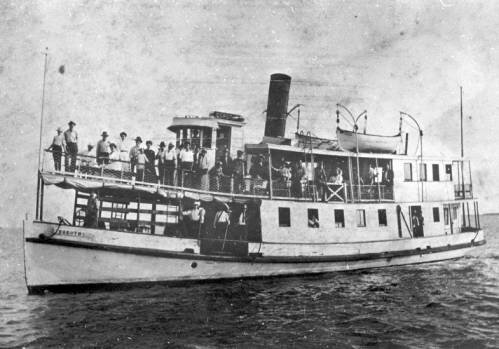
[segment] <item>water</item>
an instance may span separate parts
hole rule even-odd
[[[499,225],[499,216],[484,216],[481,221],[487,229],[488,244],[476,255],[458,260],[432,264],[314,276],[228,282],[184,287],[153,286],[146,288],[75,294],[48,294],[41,296],[27,296],[24,282],[21,232],[17,230],[2,230],[0,236],[0,347],[160,347],[187,348],[254,347],[334,347],[349,348],[372,347],[407,348],[499,348],[499,235],[492,230]]]

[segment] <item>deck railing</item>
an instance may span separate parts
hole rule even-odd
[[[157,185],[172,189],[190,189],[204,193],[247,195],[280,199],[288,198],[309,201],[346,202],[376,201],[393,200],[393,189],[384,185],[360,186],[360,197],[358,186],[346,183],[342,184],[326,183],[319,184],[313,181],[304,179],[298,182],[287,181],[280,179],[273,179],[271,185],[267,179],[258,178],[229,176],[218,171],[204,171],[196,169],[158,167],[158,165],[140,166],[129,161],[105,159],[87,155],[81,155],[71,156],[65,153],[58,154],[46,149],[44,153],[41,171],[80,178],[85,178],[129,184]]]

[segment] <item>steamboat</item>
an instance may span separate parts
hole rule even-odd
[[[153,173],[133,170],[134,164],[124,160],[105,161],[98,165],[88,156],[62,154],[62,162],[73,162],[70,166],[53,165],[53,150],[43,150],[39,170],[35,220],[24,220],[25,277],[29,293],[90,288],[108,285],[196,281],[312,274],[433,262],[462,257],[486,242],[480,224],[478,203],[473,194],[469,159],[423,157],[422,137],[424,132],[419,131],[419,154],[408,155],[408,138],[402,128],[403,122],[418,122],[408,114],[401,113],[399,133],[389,137],[369,134],[359,129],[358,120],[339,103],[336,112],[336,140],[314,137],[310,132],[296,132],[292,138],[285,138],[286,121],[291,112],[299,112],[299,107],[288,110],[291,77],[283,74],[273,74],[270,81],[265,130],[261,142],[253,144],[244,143],[245,120],[243,116],[215,111],[204,117],[175,117],[167,129],[175,134],[177,149],[188,143],[201,151],[204,163],[203,167],[175,165],[165,169],[161,163],[153,164]],[[47,187],[72,193],[73,201],[72,217],[44,220]],[[93,224],[88,224],[90,202],[98,205]],[[352,131],[340,126],[344,118],[351,122]]]

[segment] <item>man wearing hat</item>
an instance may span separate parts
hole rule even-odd
[[[78,139],[78,135],[75,129],[76,123],[72,121],[68,122],[69,128],[64,133],[64,137],[66,145],[65,171],[70,172],[74,172],[76,167],[76,161],[78,150],[78,144],[77,146]]]
[[[234,189],[236,193],[240,192],[241,190],[244,174],[245,176],[245,163],[243,157],[243,151],[239,150],[237,152],[237,157],[234,161],[233,159],[232,168],[232,173],[234,180]]]
[[[96,153],[97,151],[97,164],[100,165],[105,164],[109,164],[110,144],[108,140],[106,139],[110,136],[108,134],[105,130],[101,135],[102,139],[98,141],[97,146]]]
[[[142,141],[141,137],[137,136],[135,140],[135,146],[133,146],[130,150],[129,155],[131,167],[131,171],[133,172],[136,170],[136,166],[141,147]]]
[[[117,147],[117,151],[119,154],[119,160],[122,162],[121,165],[123,171],[130,171],[128,162],[130,161],[129,157],[130,145],[128,140],[127,139],[127,133],[123,131],[120,134],[120,139],[116,142]]]
[[[53,157],[54,163],[54,167],[56,171],[61,171],[61,162],[63,149],[65,148],[65,140],[62,129],[63,128],[59,127],[57,129],[57,134],[53,139],[52,143],[48,149],[48,150],[52,150]]]
[[[159,183],[164,185],[165,181],[165,169],[164,154],[166,145],[164,141],[161,141],[155,158],[158,162],[158,171]]]
[[[156,156],[154,151],[151,147],[153,143],[151,140],[147,140],[149,141],[146,141],[146,148],[144,151],[145,156],[146,156],[148,161],[147,161],[145,169],[145,175],[146,181],[155,183],[156,181],[157,183],[155,164],[155,160]]]
[[[187,237],[198,237],[200,233],[202,226],[204,222],[205,213],[205,209],[200,206],[200,201],[194,201],[194,207],[188,210],[182,212],[182,215],[186,218],[185,225],[187,232]]]
[[[175,176],[177,167],[177,154],[175,150],[175,146],[170,142],[167,150],[165,150],[163,157],[164,158],[165,174],[166,179],[165,180],[165,184],[175,186],[176,184]]]

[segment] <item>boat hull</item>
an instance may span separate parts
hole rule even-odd
[[[321,256],[267,257],[263,256],[247,257],[211,256],[184,252],[104,244],[96,242],[86,242],[76,239],[50,238],[42,239],[35,234],[26,234],[25,241],[25,263],[27,287],[30,293],[38,293],[45,290],[62,291],[83,289],[121,284],[143,284],[150,283],[200,281],[292,275],[314,274],[412,264],[426,263],[458,258],[466,255],[485,242],[482,230],[474,233],[460,233],[459,241],[450,236],[448,245],[426,249],[410,249],[377,253],[362,251],[356,254],[329,256]],[[424,243],[425,238],[419,239]]]

